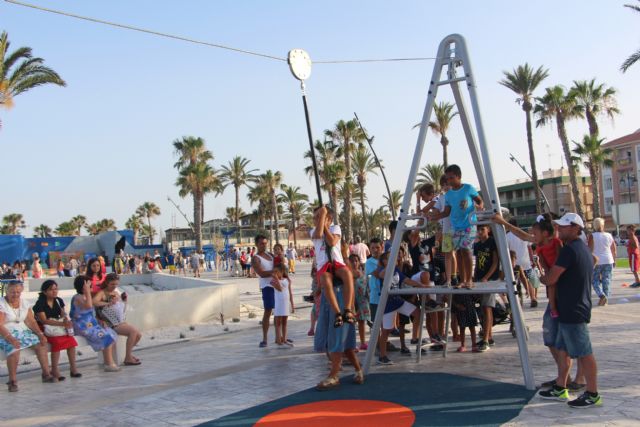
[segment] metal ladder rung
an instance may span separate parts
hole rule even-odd
[[[475,287],[471,289],[463,288],[454,288],[442,286],[436,286],[425,288],[412,288],[390,289],[388,293],[391,295],[427,295],[450,294],[479,294],[502,293],[506,293],[507,291],[508,282],[504,281],[490,281],[488,282],[474,282]]]
[[[445,80],[437,82],[437,85],[440,86],[449,84],[462,81],[466,81],[467,79],[466,75],[465,77],[460,77],[452,79]]]

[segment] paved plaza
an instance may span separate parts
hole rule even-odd
[[[202,336],[167,344],[139,349],[137,353],[144,363],[138,367],[124,367],[121,373],[103,373],[93,358],[80,364],[83,377],[56,384],[42,384],[38,370],[19,374],[20,392],[14,393],[0,392],[0,426],[50,425],[55,426],[178,425],[189,426],[208,421],[312,387],[327,374],[328,366],[324,355],[312,353],[312,338],[307,337],[309,305],[301,302],[309,287],[309,265],[303,265],[295,279],[295,301],[301,307],[290,320],[290,336],[295,342],[295,348],[279,349],[272,345],[265,349],[259,349],[260,334],[258,318],[242,317],[238,330],[213,336]],[[550,425],[618,426],[640,425],[640,388],[636,357],[640,342],[637,325],[640,320],[640,290],[622,287],[622,282],[630,282],[631,274],[618,269],[614,275],[613,296],[610,306],[594,308],[590,330],[599,367],[599,387],[604,399],[603,407],[581,411],[568,408],[565,404],[540,400],[535,396],[519,415],[506,425],[513,426]],[[414,359],[390,353],[396,365],[385,367],[372,366],[372,372],[442,372],[516,384],[523,382],[516,341],[508,331],[508,325],[499,325],[495,332],[496,346],[486,353],[478,354],[450,352],[445,360],[440,353],[431,352],[417,365]],[[541,340],[541,319],[546,301],[538,308],[524,310],[530,333],[530,355],[537,383],[551,379],[556,369]],[[259,305],[256,279],[226,279],[241,282],[241,303]],[[482,420],[470,420],[470,425],[480,425]],[[347,366],[344,373],[351,375],[351,367]]]

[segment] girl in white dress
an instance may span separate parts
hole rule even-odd
[[[281,291],[275,290],[275,298],[274,319],[276,334],[276,339],[275,343],[282,348],[285,346],[293,346],[293,341],[287,338],[287,321],[289,313],[294,313],[293,297],[291,290],[291,281],[287,275],[287,271],[285,265],[281,263],[273,266],[272,277],[279,282],[282,288]]]

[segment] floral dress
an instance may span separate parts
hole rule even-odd
[[[27,316],[29,309],[24,300],[20,299],[20,304],[19,308],[12,308],[5,298],[0,298],[0,310],[5,316],[5,321],[4,326],[8,329],[12,336],[20,342],[21,349],[31,347],[40,343],[38,336],[32,330],[28,328],[24,322]],[[7,341],[0,336],[0,351],[2,351],[8,356],[20,349],[16,349]]]
[[[74,329],[76,335],[84,337],[89,343],[94,351],[100,351],[107,347],[116,341],[117,336],[116,332],[109,328],[102,327],[96,319],[94,308],[85,309],[79,308],[76,304],[76,299],[79,296],[77,295],[72,298],[70,314]]]
[[[370,313],[369,298],[369,292],[368,285],[365,283],[364,276],[359,277],[361,278],[356,279],[355,284],[355,297],[357,316],[357,320],[362,321],[370,321],[371,317]]]

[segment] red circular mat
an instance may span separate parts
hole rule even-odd
[[[282,427],[291,427],[303,425],[307,427],[324,427],[333,423],[341,423],[350,427],[387,427],[392,425],[396,427],[411,427],[415,420],[415,415],[412,410],[399,404],[375,400],[327,400],[292,406],[273,412],[261,418],[254,426],[259,427],[275,426]]]

